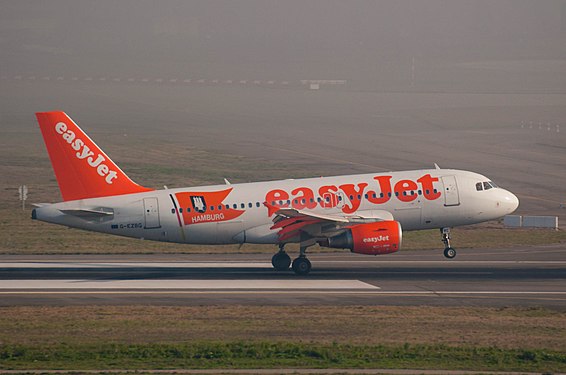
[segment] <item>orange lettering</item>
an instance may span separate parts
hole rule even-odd
[[[416,199],[417,195],[415,191],[418,189],[418,185],[414,181],[408,180],[399,180],[395,185],[394,190],[398,199],[403,202],[410,202]]]
[[[321,207],[326,208],[332,208],[336,207],[338,203],[338,199],[337,195],[338,189],[336,186],[330,185],[332,186],[323,186],[319,188],[319,194],[322,199],[320,203]]]
[[[283,190],[277,189],[270,191],[266,194],[265,201],[271,205],[273,206],[284,207],[288,207],[288,205],[287,201],[289,198],[289,194]]]
[[[342,209],[343,212],[348,214],[357,211],[361,203],[364,190],[368,185],[367,183],[358,183],[358,188],[356,191],[356,185],[352,184],[345,184],[340,186],[340,190],[341,188],[348,197],[351,205],[345,205]],[[358,199],[358,195],[360,195],[360,199]]]
[[[312,190],[308,188],[304,187],[300,187],[295,189],[291,192],[294,197],[292,201],[292,206],[297,209],[302,209],[306,208],[313,209],[315,208],[317,204],[314,199],[314,194]],[[302,195],[297,196],[300,192]]]
[[[385,203],[390,200],[391,192],[391,184],[390,179],[391,181],[392,176],[378,176],[373,178],[378,181],[380,188],[381,193],[379,195],[374,191],[368,191],[368,199],[371,203],[376,204],[381,204]]]
[[[427,200],[433,200],[438,199],[441,195],[441,193],[437,191],[435,192],[434,188],[433,183],[439,181],[439,179],[435,177],[433,177],[429,174],[426,174],[417,180],[421,185],[423,190],[423,194]]]

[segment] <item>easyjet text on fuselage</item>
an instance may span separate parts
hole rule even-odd
[[[270,217],[279,208],[314,209],[319,206],[323,208],[334,208],[343,203],[341,209],[344,213],[349,214],[356,212],[359,208],[363,200],[376,205],[385,204],[394,197],[401,202],[413,202],[419,195],[430,201],[440,198],[441,193],[434,187],[434,183],[439,181],[438,177],[433,177],[429,174],[425,174],[415,181],[408,179],[399,180],[393,186],[391,182],[392,176],[383,175],[372,178],[377,182],[379,190],[373,190],[366,181],[357,184],[325,185],[318,188],[318,195],[310,187],[298,187],[289,192],[282,189],[273,189],[266,193],[265,199],[274,209],[269,213]]]

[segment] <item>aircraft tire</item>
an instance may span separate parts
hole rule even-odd
[[[292,266],[293,271],[298,275],[307,275],[311,270],[312,266],[310,261],[305,257],[298,257],[293,261]]]
[[[451,247],[447,247],[444,251],[444,256],[449,259],[453,259],[456,255],[456,251],[455,249]]]
[[[283,271],[288,270],[291,264],[291,259],[290,257],[287,253],[283,252],[279,252],[275,254],[274,254],[272,258],[272,264],[276,271]]]

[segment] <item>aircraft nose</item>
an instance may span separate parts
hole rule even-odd
[[[519,205],[519,201],[517,197],[512,193],[508,191],[505,191],[505,193],[502,198],[500,203],[505,210],[507,214],[509,214],[513,212],[517,209]]]

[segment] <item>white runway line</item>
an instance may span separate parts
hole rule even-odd
[[[273,268],[271,263],[255,262],[154,262],[150,263],[144,262],[113,262],[109,263],[105,262],[35,262],[29,261],[27,262],[16,262],[0,263],[0,269],[3,268],[262,268],[269,269]]]
[[[460,265],[506,265],[519,264],[534,265],[538,264],[543,265],[566,265],[566,261],[544,261],[540,260],[526,261],[515,260],[501,261],[479,261],[471,260],[473,261],[461,260],[447,260],[415,261],[404,261],[400,260],[396,261],[387,260],[389,261],[371,260],[364,261],[366,260],[320,260],[316,263],[345,264],[365,264],[372,263],[384,265],[407,265],[408,263],[413,264],[422,264],[453,266]]]
[[[119,280],[97,281],[73,279],[75,280],[0,280],[0,291],[13,290],[121,290],[125,289],[144,290],[246,290],[252,291],[263,290],[378,290],[379,287],[356,280]]]
[[[8,262],[0,263],[0,269],[5,268],[253,268],[272,269],[271,263],[265,262],[202,262],[198,261],[194,262],[86,262],[76,262],[70,261],[60,262],[56,261],[52,262],[48,262],[39,260],[29,260],[22,262]],[[447,268],[451,268],[455,266],[474,266],[497,265],[552,265],[561,266],[566,265],[566,261],[545,261],[541,260],[525,261],[463,261],[449,260],[427,261],[413,261],[357,260],[347,260],[317,260],[317,264],[323,265],[326,264],[336,265],[345,264],[354,264],[367,265],[368,263],[385,266],[390,265],[407,265],[407,263],[422,265],[427,265],[444,266]]]

